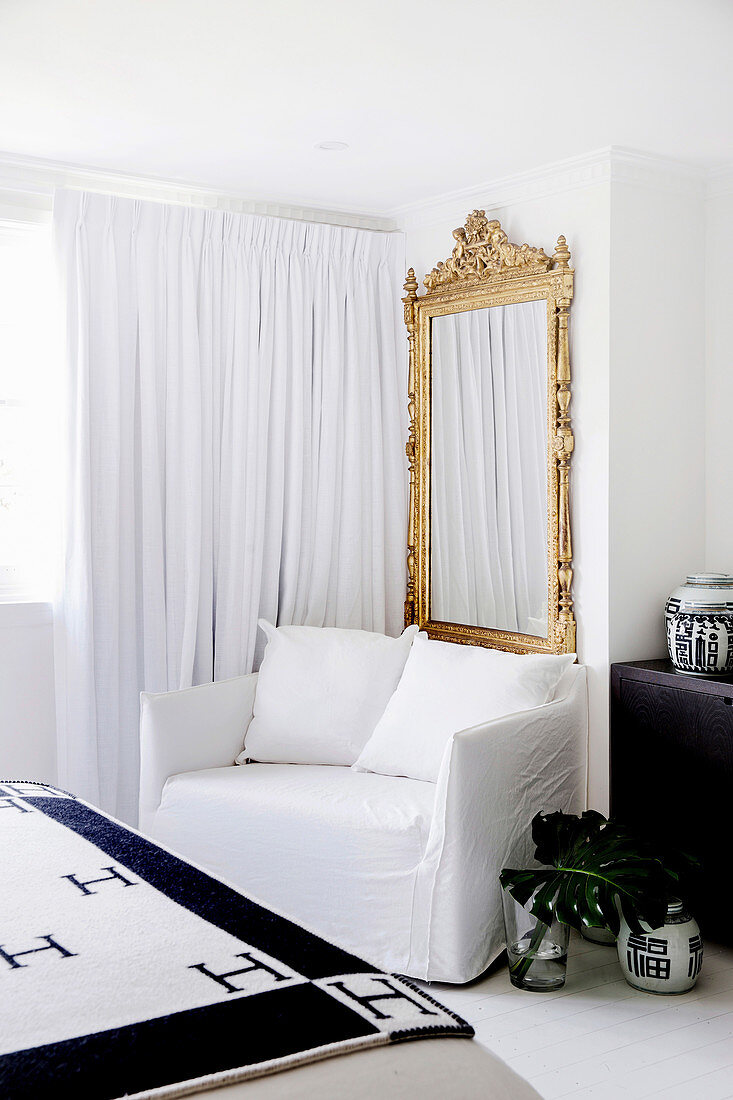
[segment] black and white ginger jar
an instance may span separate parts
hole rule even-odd
[[[669,903],[664,925],[645,934],[632,933],[623,917],[617,940],[618,957],[626,981],[635,988],[655,994],[680,994],[688,991],[695,985],[702,966],[703,945],[698,924],[690,915],[681,901],[674,899]]]
[[[677,671],[690,675],[733,675],[733,576],[720,573],[705,573],[689,575],[685,584],[678,587],[668,598],[665,610],[665,622],[670,657]]]

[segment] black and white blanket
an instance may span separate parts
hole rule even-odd
[[[0,1091],[3,1100],[74,1096],[75,1100],[109,1100],[120,1097],[176,1096],[344,1052],[424,1036],[471,1036],[471,1027],[403,979],[383,973],[271,911],[80,800],[48,786],[29,782],[2,782],[0,786]]]

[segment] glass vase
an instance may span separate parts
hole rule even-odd
[[[565,984],[569,935],[569,927],[554,920],[549,924],[539,921],[506,890],[502,890],[503,909],[509,972],[511,983],[518,988],[536,992],[549,992],[560,988]]]

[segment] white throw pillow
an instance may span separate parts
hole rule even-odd
[[[257,680],[253,717],[246,734],[244,749],[238,760],[250,759],[275,763],[352,765],[369,739],[399,681],[418,626],[408,627],[398,639],[362,630],[300,626],[275,627],[262,619],[258,624],[269,639]]]
[[[490,649],[433,640],[420,633],[414,641],[399,685],[355,765],[356,769],[436,782],[445,749],[455,732],[513,713],[541,705],[551,700],[555,689],[564,672],[575,660],[574,655],[517,655]]]

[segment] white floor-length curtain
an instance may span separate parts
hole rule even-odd
[[[399,235],[60,191],[54,205],[55,244],[65,301],[68,345],[68,462],[64,577],[56,618],[57,694],[60,784],[129,821],[136,820],[139,692],[169,690],[250,671],[262,653],[255,620],[400,632],[404,591],[406,386],[400,302],[404,244]]]
[[[546,304],[545,300],[468,311],[433,319],[433,388],[431,574],[431,609],[433,618],[547,636],[547,451]]]

